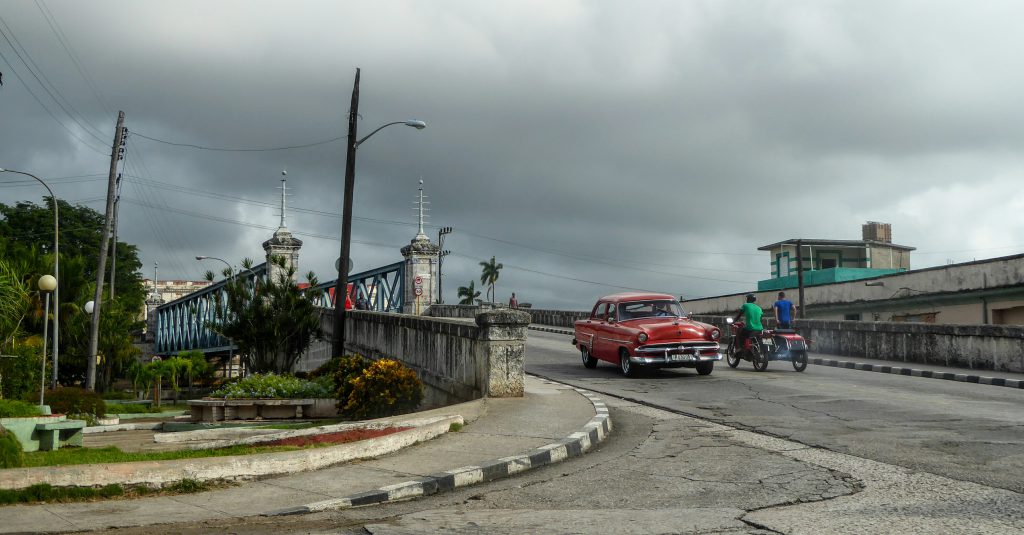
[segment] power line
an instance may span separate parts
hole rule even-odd
[[[15,54],[36,81],[64,113],[87,134],[91,136],[102,144],[104,140],[94,132],[91,126],[84,122],[84,118],[70,102],[66,99],[49,79],[20,42],[5,20],[0,15],[0,23],[7,32],[0,32]]]
[[[191,148],[202,150],[224,152],[266,152],[290,150],[318,146],[338,141],[347,138],[345,135],[325,140],[304,144],[289,146],[266,148],[229,148],[211,147],[194,144],[168,141],[144,135],[134,131],[134,135],[151,141],[172,146]]]

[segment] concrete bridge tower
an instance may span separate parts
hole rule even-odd
[[[418,210],[418,232],[409,245],[402,248],[401,252],[405,259],[405,277],[403,282],[404,304],[402,312],[408,314],[424,314],[438,298],[437,283],[438,263],[440,248],[437,244],[431,243],[429,238],[424,232],[424,219],[427,203],[423,191],[423,181],[419,180],[420,186],[416,203]]]
[[[271,281],[277,282],[282,274],[286,273],[285,269],[292,267],[296,268],[296,273],[291,277],[294,282],[298,279],[298,262],[299,250],[302,245],[302,241],[292,236],[286,225],[286,178],[282,178],[280,215],[280,225],[271,238],[262,244],[265,251],[269,277]],[[284,258],[286,267],[284,269],[272,262],[271,258],[276,256]],[[282,176],[287,177],[286,171],[282,171]]]

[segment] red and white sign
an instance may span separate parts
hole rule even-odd
[[[418,287],[422,285],[422,277],[420,276],[415,276],[414,279],[414,285]]]
[[[423,292],[421,287],[416,287],[414,290],[414,295],[418,297],[422,295]]]

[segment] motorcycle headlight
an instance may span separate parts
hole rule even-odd
[[[645,343],[648,339],[648,335],[645,333],[640,333],[638,336],[638,341],[641,343]]]
[[[720,339],[721,336],[721,332],[717,329],[713,329],[710,334],[711,339],[716,341]]]

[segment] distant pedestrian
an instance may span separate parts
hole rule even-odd
[[[360,294],[356,301],[355,305],[356,309],[361,310],[367,310],[367,301],[365,297]]]
[[[519,307],[518,301],[516,297],[516,294],[513,292],[510,299],[508,304],[509,308],[513,308],[514,309]]]
[[[796,315],[797,306],[785,297],[785,293],[780,291],[778,294],[778,299],[773,305],[778,328],[787,329],[792,328],[792,322]]]

